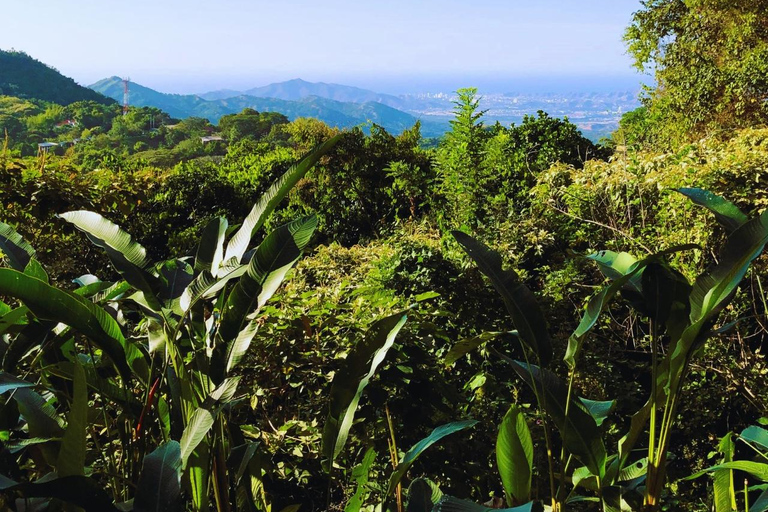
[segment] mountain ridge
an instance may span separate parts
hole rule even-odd
[[[353,86],[321,82],[311,82],[298,78],[285,81],[277,82],[241,91],[225,89],[198,94],[201,98],[208,100],[225,99],[244,95],[253,97],[270,98],[292,101],[298,101],[308,97],[315,96],[347,103],[364,103],[373,102],[380,103],[399,110],[404,109],[404,101],[399,97]]]
[[[54,68],[33,58],[24,52],[12,50],[8,51],[0,50],[0,95],[14,96],[25,99],[35,99],[59,104],[65,106],[80,101],[93,101],[104,104],[111,104],[115,101],[78,84],[71,78],[67,77]]]
[[[332,126],[343,128],[349,128],[373,122],[382,126],[389,132],[398,133],[413,126],[418,120],[415,116],[380,103],[371,101],[363,103],[343,102],[317,96],[306,96],[297,101],[265,97],[257,97],[243,94],[227,98],[208,100],[198,95],[186,95],[162,93],[130,81],[129,86],[129,101],[131,105],[157,107],[178,118],[191,117],[204,117],[215,123],[224,115],[241,112],[245,108],[252,108],[261,112],[280,112],[291,120],[301,117],[314,117]],[[88,87],[115,100],[121,100],[123,93],[123,83],[119,77],[115,76],[98,81]],[[439,136],[446,130],[442,123],[426,122],[423,132],[427,136]]]

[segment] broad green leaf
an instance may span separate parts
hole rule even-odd
[[[125,340],[118,324],[108,313],[87,299],[51,286],[39,280],[10,269],[0,269],[0,293],[18,298],[39,318],[63,323],[76,329],[96,343],[111,359],[125,379],[130,379],[131,368],[141,380],[147,381],[148,367],[146,361],[138,348]]]
[[[368,484],[370,471],[372,465],[375,460],[377,453],[373,448],[367,448],[362,462],[353,468],[351,478],[354,480],[356,487],[355,493],[350,499],[345,507],[344,512],[359,512],[364,502],[370,491]]]
[[[752,261],[761,254],[768,239],[768,209],[758,217],[751,219],[733,232],[726,241],[717,264],[697,278],[690,295],[691,308],[689,325],[683,332],[679,340],[673,341],[665,358],[668,370],[668,378],[664,385],[666,392],[674,394],[679,393],[682,380],[694,347],[699,346],[709,334],[708,327],[718,313],[732,300],[737,288],[747,271]]]
[[[583,398],[580,398],[581,403],[586,407],[586,409],[594,419],[597,425],[600,426],[604,421],[614,410],[617,404],[617,400],[599,401],[595,401]]]
[[[545,319],[533,293],[521,282],[516,272],[511,269],[504,270],[500,255],[483,244],[466,234],[459,231],[453,231],[452,234],[468,255],[478,266],[481,272],[489,278],[493,286],[501,296],[516,328],[520,339],[537,355],[542,365],[547,365],[551,360],[553,352]]]
[[[239,262],[246,251],[251,239],[256,231],[262,227],[267,218],[300,179],[329,151],[333,148],[342,136],[338,135],[326,141],[296,164],[290,168],[275,182],[269,188],[253,207],[237,232],[228,243],[224,259],[225,261],[234,258]]]
[[[205,408],[198,408],[192,415],[187,426],[183,432],[180,443],[180,450],[182,467],[186,467],[188,459],[193,452],[212,428],[215,418],[213,412]]]
[[[502,332],[484,332],[479,335],[458,341],[448,352],[444,357],[443,363],[448,367],[468,353],[482,345],[488,341],[492,340],[503,334]],[[516,335],[518,331],[511,331],[511,333]]]
[[[88,423],[87,419],[88,407],[88,396],[85,372],[81,364],[76,361],[74,365],[73,396],[69,413],[67,417],[67,426],[63,436],[56,469],[59,477],[74,476],[84,476],[86,453],[86,443]]]
[[[142,293],[146,302],[142,304],[154,311],[160,311],[162,307],[156,296],[162,287],[159,279],[147,271],[148,261],[145,248],[133,240],[131,236],[115,224],[96,213],[87,211],[72,211],[60,215],[60,217],[76,226],[79,230],[83,231],[91,242],[105,251],[113,265],[125,280]]]
[[[432,512],[434,507],[442,497],[442,493],[439,487],[433,482],[425,478],[417,478],[408,486],[406,512]]]
[[[192,283],[194,276],[192,267],[186,262],[177,259],[163,262],[159,268],[159,278],[163,285],[158,294],[159,298],[166,300],[171,300],[180,297],[186,288]]]
[[[690,318],[692,323],[704,318],[708,318],[725,306],[744,276],[751,262],[760,255],[768,239],[768,209],[758,217],[752,219],[742,225],[729,236],[719,255],[718,263],[708,271],[701,274],[696,280],[691,293],[691,307]]]
[[[7,258],[11,268],[21,272],[25,269],[30,260],[36,256],[35,251],[14,228],[7,224],[0,222],[0,252]]]
[[[544,506],[539,502],[531,502],[517,507],[500,509],[496,509],[469,501],[456,498],[450,496],[444,495],[435,506],[432,512],[544,512]]]
[[[16,326],[21,326],[28,325],[28,320],[27,316],[30,311],[25,305],[12,310],[1,317],[0,318],[0,335],[3,335]]]
[[[568,451],[581,461],[594,474],[602,479],[605,475],[606,461],[606,452],[597,423],[581,400],[577,398],[572,398],[569,406],[567,401],[568,393],[568,386],[553,373],[536,366],[513,360],[500,354],[503,359],[510,363],[521,378],[532,387],[540,401],[539,406],[551,417],[558,429],[563,443]]]
[[[48,275],[41,265],[36,259],[32,258],[29,261],[23,271],[25,275],[38,279],[46,283],[49,283],[49,277]]]
[[[768,511],[768,489],[764,490],[758,498],[754,503],[750,504],[749,512],[764,512]]]
[[[31,437],[33,438],[17,439],[10,440],[4,442],[4,447],[8,449],[12,453],[16,453],[27,447],[47,443],[53,441],[61,441],[61,437],[47,438]]]
[[[659,327],[665,327],[667,333],[671,339],[678,339],[686,327],[690,312],[690,295],[692,287],[685,276],[678,271],[661,262],[652,262],[645,269],[642,276],[643,296],[646,307],[647,314],[656,322]]]
[[[30,436],[38,438],[52,438],[61,437],[64,432],[63,423],[53,407],[39,394],[27,388],[17,388],[12,396],[18,405],[20,414],[23,416],[27,423]]]
[[[140,268],[145,268],[148,262],[145,248],[133,240],[131,236],[115,224],[94,212],[82,210],[78,211],[71,211],[58,216],[71,223],[86,234],[97,245],[103,248],[110,248],[120,253],[127,261]]]
[[[219,402],[226,403],[230,402],[236,392],[241,376],[236,376],[227,378],[218,385],[210,394],[205,404],[211,407]]]
[[[396,336],[406,321],[406,314],[398,313],[375,322],[361,340],[350,352],[339,371],[335,374],[330,393],[329,411],[325,424],[322,437],[322,452],[325,459],[326,471],[331,471],[334,460],[344,447],[353,421],[357,406],[363,391],[393,344]]]
[[[612,281],[620,278],[626,275],[636,268],[635,266],[638,261],[633,255],[625,252],[618,253],[610,250],[602,250],[585,257],[596,262],[603,275]],[[639,276],[634,277],[625,283],[631,289],[637,292],[641,292],[641,286]]]
[[[232,369],[237,366],[247,352],[253,339],[257,333],[260,326],[259,320],[251,320],[248,324],[238,335],[234,342],[229,344],[226,360],[226,366],[225,373],[229,374]]]
[[[292,222],[280,227],[268,235],[255,252],[245,273],[231,291],[222,310],[220,323],[217,335],[223,342],[216,345],[211,363],[211,377],[215,380],[221,380],[229,369],[235,366],[246,352],[257,326],[247,327],[257,313],[277,290],[288,272],[298,260],[309,241],[317,225],[317,218],[313,215]]]
[[[626,466],[620,471],[616,479],[617,482],[623,482],[633,480],[642,476],[646,475],[648,466],[648,458],[646,457]]]
[[[736,500],[733,473],[733,469],[720,469],[713,472],[713,484],[715,512],[731,512],[736,509]],[[721,440],[718,447],[718,451],[722,454],[724,463],[732,462],[735,446],[732,437],[732,433],[728,432]]]
[[[177,510],[181,495],[181,451],[180,444],[175,441],[169,441],[155,450],[144,458],[141,475],[134,500],[134,512],[163,512]]]
[[[260,309],[279,287],[286,274],[299,258],[310,239],[317,225],[317,219],[314,215],[293,221],[278,228],[267,236],[257,249],[247,268],[247,272],[242,276],[228,297],[222,313],[219,335],[228,343],[234,340],[250,318],[246,318]]]
[[[569,338],[564,360],[571,369],[575,368],[577,359],[587,333],[595,326],[600,315],[605,309],[616,294],[621,291],[626,292],[629,285],[634,279],[638,282],[629,288],[637,296],[633,296],[635,305],[639,302],[645,302],[642,298],[642,281],[640,277],[648,265],[655,262],[667,254],[697,248],[694,244],[684,244],[661,251],[641,260],[635,261],[626,268],[624,264],[612,267],[615,271],[616,278],[588,302],[581,320],[576,329]],[[595,254],[608,253],[611,251],[602,251]],[[606,261],[613,261],[611,257],[606,257]],[[628,259],[623,263],[630,263]]]
[[[228,224],[227,220],[221,216],[213,219],[207,224],[202,233],[195,258],[194,265],[195,272],[208,271],[214,273],[219,267],[223,259],[224,240]]]
[[[442,425],[436,428],[426,437],[414,445],[402,458],[390,477],[385,496],[392,496],[396,488],[410,467],[425,450],[445,437],[449,435],[474,426],[479,422],[472,420],[464,420]]]
[[[739,437],[746,442],[756,445],[768,451],[768,430],[758,426],[750,426],[742,431]]]
[[[24,387],[34,387],[35,384],[18,378],[14,376],[9,373],[0,371],[0,395],[8,391],[13,390]]]
[[[504,417],[499,429],[496,445],[496,460],[503,485],[506,499],[508,504],[515,504],[528,502],[530,498],[533,462],[533,444],[528,426],[522,410],[513,404]]]
[[[695,188],[677,188],[676,191],[688,197],[691,201],[708,209],[714,214],[716,219],[729,233],[734,231],[748,221],[748,217],[736,206],[723,198],[703,189]]]
[[[698,478],[705,474],[714,472],[723,469],[737,470],[745,472],[764,482],[768,482],[768,464],[756,462],[739,460],[720,464],[705,469],[683,479],[688,480]]]
[[[102,483],[95,479],[82,476],[68,476],[51,480],[32,483],[21,483],[3,489],[3,493],[16,493],[24,498],[55,498],[75,505],[82,508],[86,512],[119,512],[119,509],[115,507],[112,499],[108,494]]]

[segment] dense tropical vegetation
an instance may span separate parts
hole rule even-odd
[[[534,112],[516,126],[486,125],[475,88],[458,90],[452,127],[436,148],[425,143],[418,124],[395,136],[376,124],[342,131],[313,119],[247,110],[222,117],[216,126],[201,118],[176,119],[152,107],[123,109],[109,101],[45,96],[34,88],[6,87],[0,97],[0,249],[4,260],[0,273],[0,504],[10,510],[446,511],[527,510],[768,510],[768,364],[765,360],[768,306],[763,250],[768,238],[768,130],[765,126],[766,8],[759,2],[652,0],[636,14],[626,37],[639,65],[651,65],[658,77],[642,108],[627,114],[611,140],[596,146],[566,120]]]

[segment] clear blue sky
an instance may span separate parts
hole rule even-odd
[[[555,82],[566,77],[632,77],[631,65],[620,37],[633,12],[640,8],[639,0],[389,0],[374,2],[366,0],[207,0],[12,0],[3,5],[3,28],[0,32],[0,49],[20,49],[85,84],[113,75],[130,76],[134,81],[168,92],[199,92],[219,88],[241,89],[292,78],[357,85],[387,92],[405,92],[468,85],[502,88],[506,83],[543,77]]]

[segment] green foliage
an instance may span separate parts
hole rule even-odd
[[[767,4],[761,0],[742,0],[731,2],[708,0],[691,3],[678,0],[647,0],[634,16],[625,34],[625,40],[639,70],[653,70],[657,83],[646,91],[644,120],[638,124],[636,115],[624,123],[624,128],[629,128],[628,143],[633,144],[635,140],[677,143],[696,139],[704,135],[764,124],[768,117],[765,99],[768,88],[768,48],[766,28]],[[640,129],[648,129],[644,136]]]

